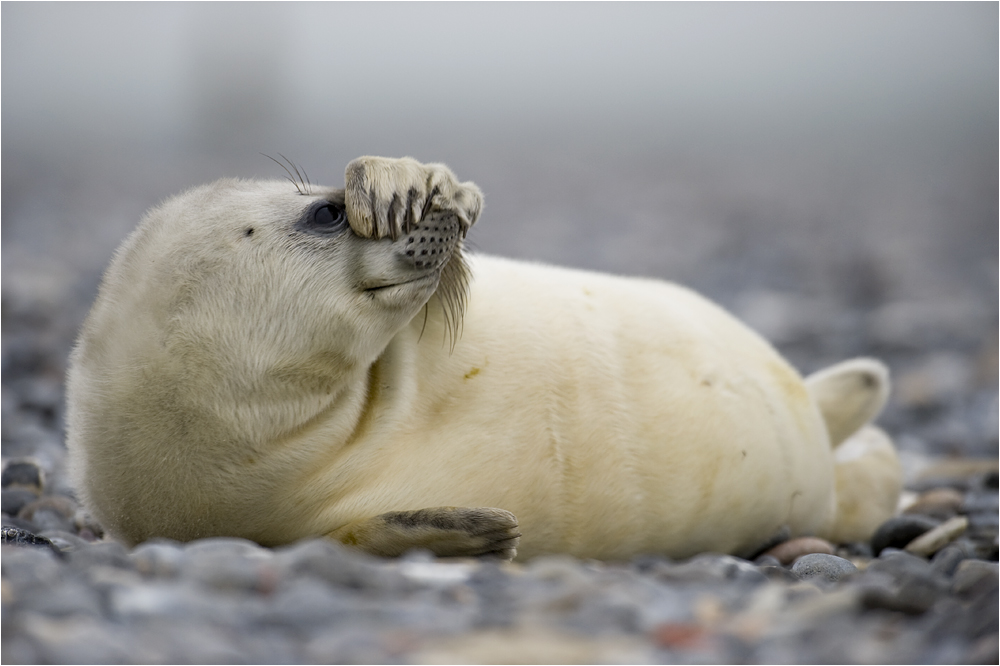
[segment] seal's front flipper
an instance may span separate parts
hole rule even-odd
[[[375,239],[390,238],[394,240],[409,233],[432,212],[454,212],[460,223],[463,236],[476,221],[482,209],[483,199],[480,189],[473,182],[459,182],[454,173],[444,164],[422,164],[411,158],[387,158],[366,156],[357,158],[348,164],[345,173],[345,196],[348,220],[354,232],[361,237]]]
[[[394,557],[416,548],[428,549],[440,557],[473,556],[492,556],[507,560],[515,557],[520,535],[516,518],[512,513],[496,508],[437,507],[410,511],[391,512],[352,522],[332,532],[327,536],[375,555]]]

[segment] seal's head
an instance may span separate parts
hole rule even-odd
[[[185,459],[185,468],[202,463],[221,467],[212,483],[225,485],[228,456],[248,456],[287,436],[333,402],[381,355],[392,338],[437,294],[454,327],[462,315],[468,275],[461,251],[464,234],[482,206],[476,186],[449,181],[470,205],[459,207],[428,175],[438,172],[423,164],[414,183],[398,175],[379,181],[377,168],[401,163],[365,157],[348,167],[347,189],[297,188],[283,181],[223,180],[185,192],[152,210],[116,253],[78,341],[69,376],[70,445],[78,487],[102,524],[133,542],[154,533],[190,538],[159,525],[143,525],[143,504],[169,500],[149,497],[138,481],[122,483],[122,474],[133,472],[155,487],[147,473],[156,458]],[[193,467],[188,492],[199,492]],[[89,463],[114,456],[115,465]],[[213,441],[211,457],[204,446]]]

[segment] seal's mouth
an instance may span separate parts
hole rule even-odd
[[[363,287],[363,291],[370,293],[375,293],[394,288],[412,284],[434,280],[438,277],[438,273],[434,271],[434,273],[417,277],[399,282],[378,284],[366,287]]]

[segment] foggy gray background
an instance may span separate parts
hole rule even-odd
[[[280,178],[284,173],[259,153],[284,154],[306,169],[313,181],[340,186],[347,161],[364,153],[443,162],[484,189],[487,206],[469,241],[481,251],[622,273],[672,278],[704,291],[777,336],[768,304],[873,308],[915,303],[964,313],[995,346],[997,295],[998,7],[996,3],[681,4],[166,4],[2,4],[2,259],[5,314],[45,305],[65,313],[61,339],[72,337],[114,248],[149,206],[185,188],[224,176]]]

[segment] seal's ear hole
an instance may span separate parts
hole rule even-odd
[[[254,228],[250,227],[249,227],[245,229],[244,234],[247,237],[251,237],[254,233]]]

